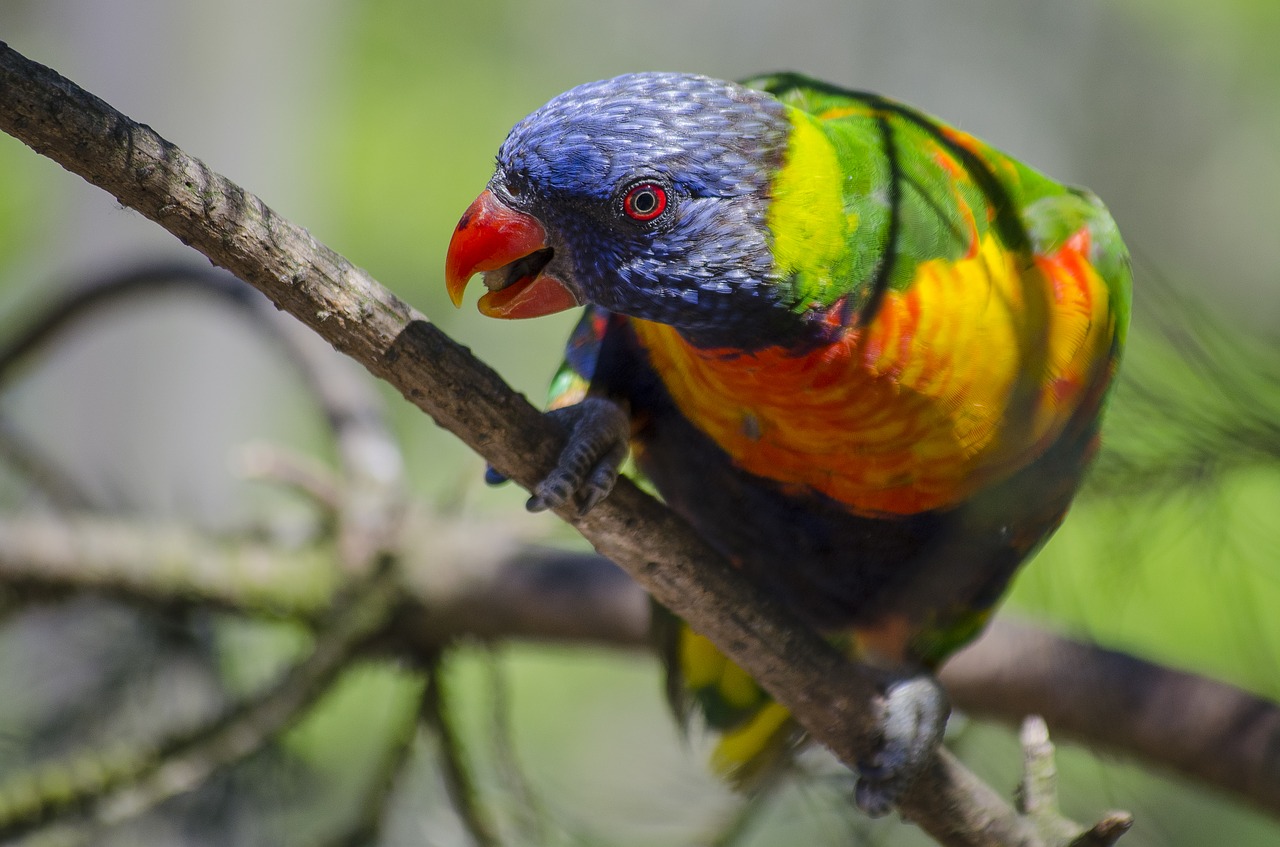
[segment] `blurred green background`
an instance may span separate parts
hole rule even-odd
[[[1090,186],[1109,204],[1136,256],[1139,305],[1149,279],[1192,294],[1229,326],[1264,334],[1280,323],[1276,270],[1280,265],[1280,4],[1270,0],[1058,0],[868,0],[573,2],[358,0],[0,0],[0,40],[53,67],[225,174],[393,288],[539,403],[573,316],[506,325],[449,306],[439,273],[452,224],[488,178],[497,147],[512,123],[553,95],[583,81],[646,68],[692,71],[728,78],[788,68],[909,101],[1064,181]],[[0,390],[0,414],[113,507],[226,529],[257,525],[289,509],[229,472],[228,455],[249,437],[325,452],[322,425],[268,348],[215,309],[166,298],[98,322]],[[1280,478],[1273,465],[1239,460],[1191,484],[1184,472],[1122,497],[1095,492],[1017,583],[1010,609],[1127,650],[1280,697],[1280,525]],[[521,646],[463,652],[449,666],[481,782],[519,815],[494,738],[494,697],[510,698],[514,747],[532,784],[546,844],[690,844],[737,803],[705,773],[702,742],[683,743],[663,711],[657,666],[647,657],[577,649]],[[395,668],[369,666],[291,736],[286,756],[225,780],[218,797],[125,831],[119,844],[302,844],[350,805],[372,739],[409,709],[414,683]],[[197,258],[161,230],[8,137],[0,135],[0,336],[53,292],[94,275],[161,256]],[[124,664],[135,626],[122,611],[88,604],[71,614],[28,615],[4,623],[0,645],[0,767],[9,770],[58,746],[29,742],[49,704],[83,697],[106,659]],[[1280,826],[1209,791],[1072,748],[1063,754],[1066,811],[1084,819],[1118,806],[1139,816],[1126,845],[1280,844]],[[517,514],[524,495],[480,486],[481,463],[399,398],[388,395],[416,496],[432,504],[479,513]],[[848,820],[846,781],[832,771],[786,791],[745,844],[922,844],[909,828]],[[383,844],[466,844],[426,754],[398,798]],[[298,648],[296,632],[217,621],[207,636],[224,648],[227,676],[249,686]],[[1014,784],[1017,748],[1005,730],[957,720],[952,742],[964,758],[1002,790]],[[1140,334],[1131,359],[1135,379],[1177,396],[1182,409],[1223,399]],[[1187,445],[1122,391],[1112,421],[1117,448],[1159,456]],[[1239,391],[1274,410],[1278,383],[1242,376]],[[0,506],[29,507],[20,481],[0,466]],[[1243,374],[1275,365],[1275,344],[1234,362]],[[568,545],[576,542],[546,518],[547,531]]]

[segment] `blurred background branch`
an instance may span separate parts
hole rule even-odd
[[[1053,729],[1096,748],[1137,756],[1151,764],[1200,779],[1280,817],[1280,785],[1275,766],[1276,739],[1280,737],[1280,706],[1228,685],[1154,664],[1003,618],[945,667],[942,677],[957,707],[970,714],[1016,725],[1027,714],[1044,715]],[[648,603],[641,589],[604,557],[521,543],[501,521],[467,527],[471,540],[464,548],[431,530],[439,519],[423,514],[407,520],[411,544],[396,553],[408,592],[392,626],[373,645],[377,650],[426,661],[457,640],[554,642],[642,650],[648,647]],[[228,543],[181,530],[69,515],[59,519],[10,517],[0,523],[0,577],[15,589],[45,598],[92,590],[142,605],[211,604],[248,616],[289,617],[310,627],[329,599],[307,596],[316,573],[334,566],[315,550],[290,550],[255,542]],[[237,564],[242,546],[252,549],[253,575]],[[208,586],[209,573],[217,571],[224,584]]]

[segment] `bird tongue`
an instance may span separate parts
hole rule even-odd
[[[480,312],[490,317],[513,319],[537,317],[565,310],[579,305],[576,299],[560,280],[547,274],[538,272],[520,276],[496,289],[492,289],[480,298],[477,305]],[[485,284],[489,285],[489,277],[501,274],[502,270],[489,272],[485,276]]]

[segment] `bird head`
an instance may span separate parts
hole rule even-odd
[[[786,156],[791,129],[790,109],[764,92],[701,76],[667,73],[638,73],[582,85],[556,97],[518,123],[499,149],[496,171],[485,190],[463,215],[453,235],[446,260],[446,283],[456,306],[471,276],[482,272],[488,292],[479,301],[480,312],[502,318],[536,317],[590,302],[616,313],[672,325],[692,342],[705,346],[744,346],[744,338],[779,340],[802,325],[772,255],[767,217],[772,182]]]

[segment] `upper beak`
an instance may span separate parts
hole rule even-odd
[[[452,236],[446,257],[445,276],[447,289],[454,306],[461,306],[463,292],[474,273],[485,272],[484,281],[489,290],[478,302],[478,309],[487,316],[505,318],[529,318],[553,313],[579,305],[577,299],[562,281],[543,271],[552,256],[544,228],[536,218],[513,209],[486,188],[463,214]]]

